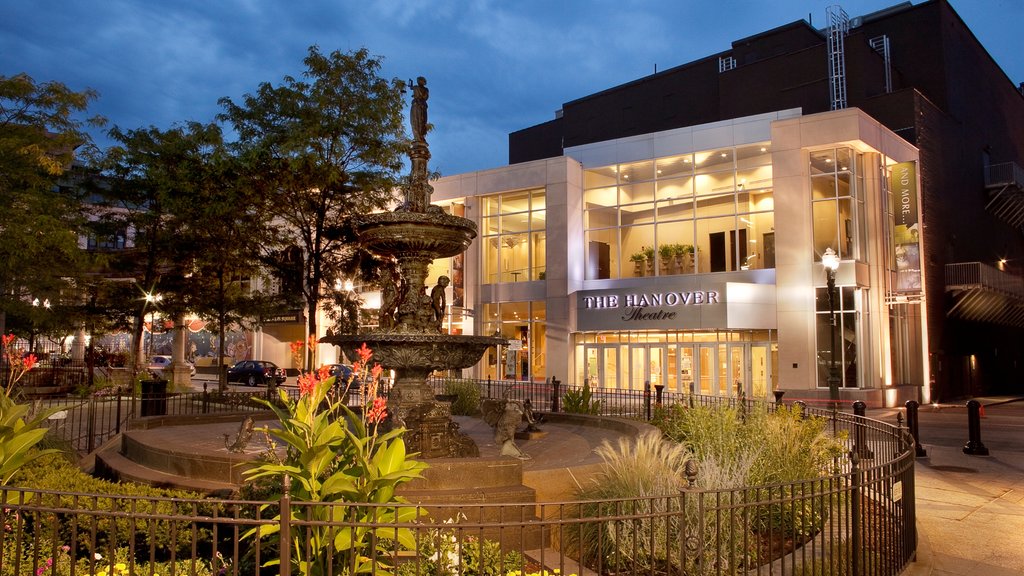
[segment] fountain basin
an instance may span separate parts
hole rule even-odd
[[[356,351],[364,344],[373,351],[373,361],[379,363],[385,368],[401,372],[413,370],[428,373],[435,370],[460,369],[471,367],[478,362],[487,348],[504,343],[505,339],[500,337],[413,333],[369,332],[364,334],[348,335],[334,335],[322,338],[320,341],[339,346],[347,357],[353,360],[358,358]]]
[[[361,218],[357,227],[360,242],[372,253],[394,255],[400,257],[412,255],[429,258],[448,257],[463,253],[469,246],[477,234],[477,227],[474,221],[440,212],[387,212],[370,214]]]

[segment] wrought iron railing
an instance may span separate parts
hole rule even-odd
[[[895,576],[912,560],[916,548],[913,440],[906,429],[842,412],[804,408],[809,417],[830,418],[833,433],[847,441],[850,457],[837,460],[832,474],[799,482],[720,490],[695,489],[700,470],[692,470],[676,496],[611,500],[460,505],[409,505],[409,520],[396,521],[390,505],[293,502],[286,495],[275,501],[122,497],[9,488],[0,489],[5,504],[0,546],[0,574],[297,574],[296,559],[323,561],[323,574],[352,574],[360,564],[370,573],[417,574],[550,574],[557,569],[562,574],[862,574]],[[185,414],[223,409],[252,410],[251,402],[206,394],[167,397],[167,413]],[[606,397],[608,412],[643,417],[653,398],[640,392],[623,391]],[[685,395],[686,405],[728,404],[746,409],[765,409],[762,402]],[[681,401],[676,395],[661,395],[663,404]]]

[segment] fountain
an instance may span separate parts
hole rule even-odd
[[[395,370],[396,378],[388,397],[388,410],[392,425],[407,428],[405,439],[408,449],[425,458],[478,456],[477,446],[461,432],[451,418],[450,403],[438,401],[426,380],[431,371],[468,368],[476,364],[487,348],[505,342],[501,337],[449,335],[442,332],[445,303],[444,291],[449,278],[442,276],[428,295],[425,284],[428,266],[433,260],[463,253],[477,235],[476,222],[449,214],[429,203],[433,189],[428,182],[427,165],[430,155],[426,140],[428,92],[425,79],[420,77],[413,88],[411,121],[414,138],[409,153],[411,168],[409,181],[403,188],[404,202],[394,211],[361,216],[355,226],[360,243],[367,251],[381,258],[396,260],[398,273],[383,285],[378,327],[361,334],[335,335],[322,338],[321,342],[338,345],[349,359],[357,357],[355,351],[364,343],[373,350],[373,359],[385,368]]]

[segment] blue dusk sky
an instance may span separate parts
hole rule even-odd
[[[226,96],[238,101],[262,82],[278,84],[285,75],[301,75],[308,46],[316,44],[325,52],[365,48],[384,59],[381,76],[405,79],[426,76],[430,90],[431,168],[449,175],[506,165],[508,133],[551,119],[562,103],[731,48],[732,41],[802,19],[820,28],[826,24],[826,6],[839,3],[851,18],[898,4],[897,0],[727,0],[716,2],[685,0],[594,0],[588,1],[518,0],[175,0],[5,0],[0,7],[0,75],[28,74],[38,81],[59,81],[76,90],[91,88],[100,93],[90,110],[125,130],[153,125],[163,129],[181,121],[212,121],[220,110],[217,99]],[[1015,85],[1024,80],[1023,0],[950,0],[952,5]],[[111,144],[100,129],[93,134],[101,148]]]

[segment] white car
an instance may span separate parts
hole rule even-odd
[[[150,359],[146,370],[157,373],[165,370],[169,368],[172,362],[171,356],[161,355],[150,357]],[[196,369],[194,364],[186,362],[189,368],[191,377],[196,376]]]

